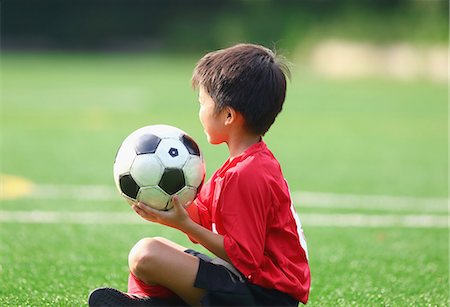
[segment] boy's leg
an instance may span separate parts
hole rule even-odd
[[[205,290],[193,287],[195,281],[199,265],[199,259],[184,252],[185,248],[164,238],[148,238],[140,241],[132,248],[129,257],[129,267],[132,274],[145,283],[149,285],[158,285],[168,288],[190,305],[199,305],[201,299],[205,293]]]

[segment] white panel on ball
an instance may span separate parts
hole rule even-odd
[[[166,209],[167,204],[170,199],[170,196],[165,193],[162,189],[157,186],[152,186],[154,187],[148,187],[142,188],[140,189],[137,197],[139,201],[144,203],[153,208],[158,210],[162,210]],[[149,200],[151,200],[151,204],[150,202]]]
[[[131,168],[130,173],[132,177],[140,187],[151,186],[158,184],[164,171],[163,167],[160,162],[158,158],[153,154],[143,154],[137,156],[134,161]]]
[[[183,168],[184,176],[185,174],[186,185],[192,186],[196,187],[199,186],[204,178],[205,174],[205,165],[203,161],[199,156],[195,156],[191,155],[185,166]]]
[[[152,134],[153,134],[161,138],[161,139],[166,138],[173,138],[177,139],[181,137],[184,133],[183,131],[175,127],[167,125],[163,125],[161,124],[159,125],[155,125],[151,126],[151,130]]]
[[[135,157],[136,157],[136,153],[133,146],[127,142],[127,144],[124,143],[124,144],[117,153],[115,160],[114,167],[114,175],[118,177],[120,175],[129,172],[129,168],[130,169]]]
[[[116,157],[113,169],[113,175],[116,186],[117,187],[120,192],[121,190],[119,184],[119,179],[121,175],[129,173],[131,167],[134,160],[136,156],[136,154],[132,146],[122,146],[118,152],[116,156]]]
[[[189,157],[189,153],[186,148],[179,140],[175,139],[163,139],[160,143],[155,153],[161,161],[165,167],[170,168],[181,168],[185,164],[188,157]]]
[[[180,191],[176,194],[178,195],[180,204],[184,205],[188,202],[193,200],[195,198],[197,190],[196,188],[186,186]],[[172,202],[171,200],[168,207],[172,208],[173,206]]]

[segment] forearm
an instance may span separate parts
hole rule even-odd
[[[190,217],[193,216],[198,218],[198,213],[194,206],[190,206],[192,211],[188,213],[184,207],[179,202],[177,197],[173,197],[174,205],[174,209],[167,211],[162,211],[156,210],[141,203],[134,204],[132,207],[139,215],[149,221],[158,223],[172,227],[180,230],[187,234],[192,239],[202,245],[217,256],[226,261],[231,263],[225,251],[224,244],[224,237],[218,234],[212,232],[202,226]]]
[[[220,258],[230,263],[232,261],[229,259],[224,246],[224,237],[209,230],[191,220],[191,221],[184,226],[181,230],[186,233],[189,237],[193,239],[202,245],[211,252]]]
[[[192,220],[198,224],[200,224],[200,219],[197,205],[194,200],[186,209],[186,210]]]

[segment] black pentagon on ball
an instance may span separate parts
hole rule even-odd
[[[180,190],[185,186],[185,182],[184,175],[181,169],[174,169],[168,168],[166,169],[165,169],[163,174],[159,183],[159,187],[164,190],[167,194],[172,195],[179,191]]]
[[[170,148],[169,152],[168,152],[171,157],[173,157],[173,158],[178,156],[179,155],[178,150],[179,149],[174,148]]]
[[[128,175],[124,175],[119,178],[119,182],[121,190],[125,195],[133,199],[136,199],[140,188],[136,182],[134,180],[131,175],[127,174]]]
[[[190,154],[200,156],[200,150],[198,146],[194,140],[189,136],[187,135],[183,135],[181,138],[182,141],[185,146]]]
[[[140,136],[136,142],[135,150],[138,155],[143,154],[155,153],[156,150],[161,140],[158,136],[151,134],[146,134],[141,136]]]

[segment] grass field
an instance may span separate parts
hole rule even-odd
[[[112,165],[117,146],[131,131],[148,124],[165,123],[180,127],[195,138],[204,152],[209,176],[227,157],[226,147],[208,145],[197,117],[197,97],[190,87],[190,75],[198,57],[130,55],[3,54],[1,58],[1,158],[0,173],[20,177],[36,187],[31,191],[18,181],[3,180],[0,198],[0,306],[83,306],[90,290],[101,285],[126,289],[128,251],[141,237],[164,236],[190,247],[198,248],[175,230],[139,221],[119,196],[104,199],[89,195],[53,195],[42,187],[50,186],[57,188],[85,186],[113,188]],[[447,85],[425,82],[397,82],[389,80],[333,81],[322,79],[295,65],[285,107],[265,140],[280,161],[292,191],[370,196],[380,198],[384,206],[351,204],[343,199],[321,206],[310,200],[295,202],[307,236],[312,277],[312,285],[309,306],[341,305],[449,306],[449,225],[428,223],[424,226],[395,224],[339,226],[318,224],[310,217],[327,215],[336,218],[357,214],[366,217],[417,217],[448,220],[447,193],[448,181],[447,142]],[[90,213],[95,220],[25,221],[6,217],[32,211],[43,213],[58,213],[61,218]],[[404,197],[420,204],[398,210]],[[107,220],[115,213],[124,216],[124,222]],[[389,195],[392,207],[384,201]],[[41,187],[45,193],[35,194]]]

